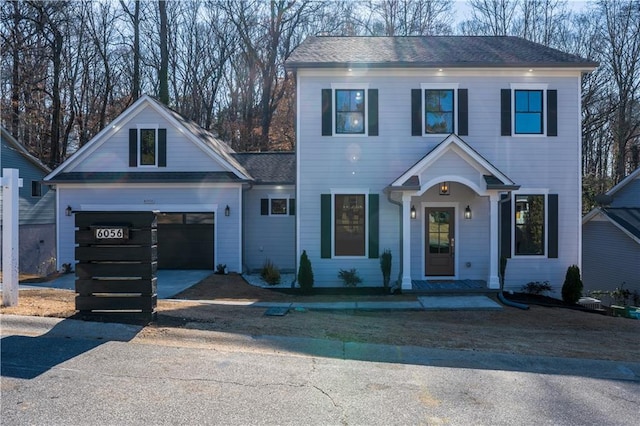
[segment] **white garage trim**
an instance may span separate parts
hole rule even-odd
[[[172,212],[180,213],[181,212],[214,212],[214,223],[218,212],[218,204],[153,204],[81,204],[78,211],[149,211]]]

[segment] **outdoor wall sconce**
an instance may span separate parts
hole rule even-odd
[[[72,214],[72,207],[68,205],[66,209],[65,210],[65,215],[67,216],[71,216]]]
[[[440,184],[439,193],[441,195],[450,195],[448,182],[443,182]]]
[[[467,219],[471,219],[472,217],[472,212],[469,205],[466,206],[464,213],[464,218]]]
[[[416,206],[412,206],[410,212],[410,217],[411,219],[415,219],[417,215],[417,213],[415,207]]]
[[[230,209],[229,205],[227,205],[224,210],[224,213],[226,217],[230,216]]]

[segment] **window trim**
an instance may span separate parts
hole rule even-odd
[[[369,137],[369,117],[368,119],[369,111],[369,98],[368,100],[369,83],[331,83],[331,97],[332,119],[332,137]],[[364,114],[363,133],[337,133],[337,122],[336,118],[338,112],[336,103],[337,101],[336,90],[362,90],[364,95],[364,99],[363,101],[364,107],[363,116]]]
[[[137,167],[150,168],[155,168],[159,167],[159,124],[143,124],[137,124]],[[142,142],[141,133],[142,130],[154,130],[154,164],[142,164],[142,160],[141,143]]]
[[[42,196],[42,192],[43,186],[41,182],[32,179],[31,184],[31,197],[36,198],[41,198]]]
[[[549,193],[548,189],[530,188],[531,189],[524,188],[512,192],[511,203],[511,249],[512,257],[523,259],[542,259],[549,258]],[[516,195],[539,196],[543,196],[544,202],[544,241],[543,254],[518,254],[516,251],[516,226],[517,224],[515,219],[516,209]]]
[[[289,208],[290,206],[290,199],[292,198],[290,194],[268,194],[269,205],[268,216],[271,217],[290,217],[290,212]],[[272,214],[272,201],[277,199],[278,200],[286,200],[285,207],[285,213],[279,214]]]
[[[369,210],[369,190],[361,188],[347,188],[343,189],[331,189],[330,193],[331,197],[331,259],[369,259],[369,229],[370,225]],[[335,230],[336,226],[335,209],[335,201],[336,195],[361,195],[364,199],[364,218],[365,222],[364,231],[364,251],[363,255],[353,256],[354,255],[348,256],[336,255],[336,249]]]
[[[548,103],[547,98],[548,84],[544,83],[510,83],[511,97],[511,137],[547,137],[548,127]],[[515,95],[516,91],[542,91],[542,115],[541,119],[542,133],[516,133],[516,100]]]
[[[459,128],[458,118],[459,112],[459,102],[458,97],[459,83],[420,83],[421,97],[421,129],[423,137],[440,136],[438,137],[446,136],[452,133],[458,134]],[[428,90],[453,90],[453,131],[450,133],[426,133],[426,117],[425,92]]]

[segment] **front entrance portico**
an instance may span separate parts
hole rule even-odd
[[[401,285],[403,290],[411,290],[413,280],[441,279],[458,280],[468,279],[486,281],[490,290],[499,288],[498,268],[499,260],[499,210],[500,194],[517,189],[517,185],[453,133],[443,141],[387,188],[393,198],[401,198],[402,210],[402,266]],[[443,192],[440,186],[446,186],[448,190]]]

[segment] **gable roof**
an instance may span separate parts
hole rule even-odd
[[[371,68],[404,67],[492,68],[497,67],[550,67],[573,68],[589,71],[598,66],[597,62],[592,61],[514,36],[413,36],[391,37],[345,37],[311,36],[304,40],[292,53],[286,63],[288,69],[311,68],[367,67]]]
[[[467,183],[478,193],[484,190],[517,190],[520,186],[513,181],[476,151],[456,134],[451,134],[426,154],[417,162],[391,183],[386,189],[389,190],[420,190],[425,182],[421,182],[419,176],[421,172],[427,169],[446,153],[452,151],[457,152],[466,162],[477,170],[483,172],[482,177],[484,181],[484,189],[470,182]]]
[[[251,175],[255,180],[256,183],[263,184],[294,184],[296,173],[296,162],[295,153],[291,152],[258,152],[256,153],[234,153],[233,155],[238,161]]]
[[[81,161],[101,145],[106,142],[111,135],[120,129],[131,120],[135,113],[146,107],[152,108],[180,130],[185,136],[240,180],[251,180],[251,176],[233,156],[233,149],[197,124],[185,118],[157,100],[147,95],[143,95],[123,112],[112,122],[103,129],[71,157],[63,163],[46,177],[45,181],[61,180],[54,178]]]
[[[0,134],[2,141],[7,144],[7,146],[17,152],[34,165],[45,173],[49,173],[51,170],[37,158],[28,152],[28,151],[21,143],[17,141],[5,127],[0,126]]]

